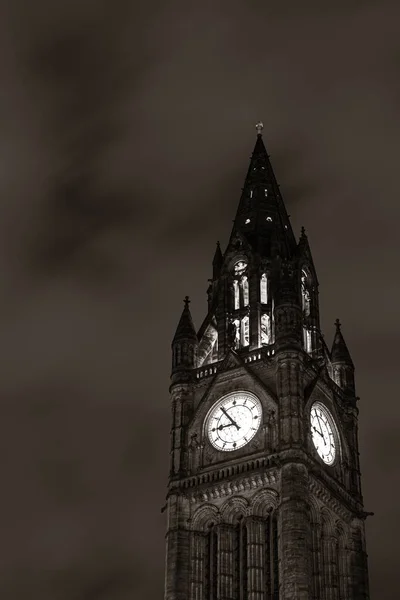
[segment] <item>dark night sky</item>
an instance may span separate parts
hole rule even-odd
[[[124,0],[13,0],[1,2],[0,27],[0,159],[0,438],[2,491],[0,497],[0,597],[10,600],[122,600],[163,598],[165,520],[159,512],[165,497],[168,463],[170,342],[187,293],[198,326],[206,310],[206,291],[216,239],[226,244],[255,139],[254,123],[261,118],[265,124],[265,139],[296,233],[305,224],[320,279],[322,320],[327,342],[331,343],[334,318],[339,317],[357,368],[360,415],[360,441],[366,511],[376,511],[367,528],[372,599],[389,600],[400,585],[398,558],[400,415],[398,367],[400,289],[398,279],[400,201],[398,191],[400,129],[399,38],[400,5],[397,0],[324,2],[313,0],[190,2],[136,2]]]

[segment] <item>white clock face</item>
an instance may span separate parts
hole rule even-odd
[[[333,429],[333,420],[328,410],[324,406],[324,405],[318,402],[312,406],[310,417],[312,440],[319,456],[327,465],[331,465],[334,463],[336,455],[336,440]]]
[[[248,443],[255,435],[261,424],[262,411],[261,404],[257,397],[247,392],[235,392],[226,396],[217,402],[211,410],[206,423],[206,428],[207,434],[212,445],[219,450],[224,451],[231,451],[239,449]]]

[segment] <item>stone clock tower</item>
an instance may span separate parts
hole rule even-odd
[[[194,328],[187,299],[172,344],[170,472],[166,507],[167,513],[165,600],[365,600],[369,598],[363,503],[361,492],[357,426],[358,413],[354,379],[354,366],[337,320],[332,349],[326,347],[320,328],[317,276],[305,230],[296,241],[262,138],[261,123],[228,245],[224,253],[217,244],[208,294],[208,312],[198,332]]]

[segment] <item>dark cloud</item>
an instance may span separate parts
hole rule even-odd
[[[194,318],[199,325],[206,309],[206,288],[217,238],[224,245],[228,239],[252,149],[255,121],[264,119],[266,143],[296,232],[306,226],[319,276],[323,324],[329,344],[335,318],[339,316],[358,370],[361,457],[366,508],[376,512],[367,527],[372,596],[389,599],[398,581],[393,523],[399,519],[393,491],[398,490],[396,430],[399,420],[397,363],[399,286],[397,282],[399,109],[398,104],[398,2],[346,1],[322,6],[320,2],[233,2],[201,4],[89,0],[23,2],[1,2],[0,55],[2,133],[0,140],[0,443],[2,460],[0,597],[48,600],[162,597],[164,560],[164,517],[160,514],[168,471],[170,343],[186,293],[191,295]]]

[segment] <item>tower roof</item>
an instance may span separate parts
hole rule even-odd
[[[331,353],[331,359],[332,363],[344,363],[350,366],[354,367],[350,354],[341,331],[341,325],[339,319],[336,319],[335,324],[336,328],[336,332],[334,338]]]
[[[197,337],[189,306],[190,301],[187,295],[184,300],[184,307],[173,339],[173,343],[180,340],[195,340],[197,343]]]
[[[219,241],[218,240],[213,260],[213,276],[216,277],[218,276],[219,272],[223,262],[223,257]]]
[[[260,122],[257,126],[257,136],[255,146],[251,157],[250,163],[234,223],[234,231],[240,231],[246,238],[252,247],[262,255],[271,256],[279,255],[289,257],[296,251],[296,241],[272,166],[262,138],[262,126]]]

